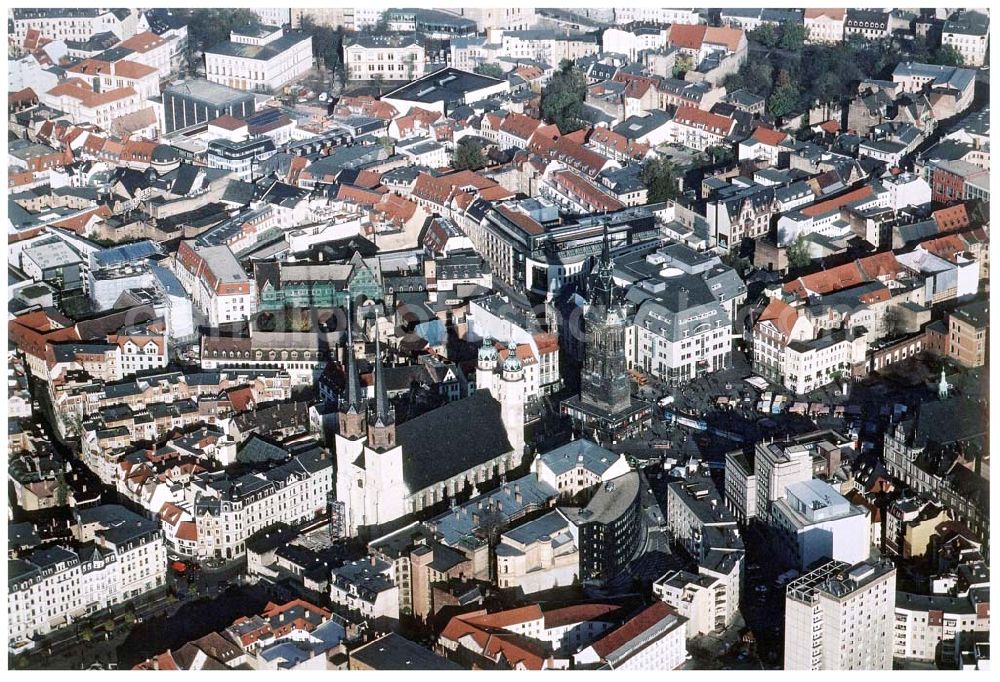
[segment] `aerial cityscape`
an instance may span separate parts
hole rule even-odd
[[[8,10],[8,669],[13,670],[989,670],[989,8],[366,8],[12,8]]]

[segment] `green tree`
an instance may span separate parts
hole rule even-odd
[[[808,30],[804,25],[795,23],[789,23],[784,25],[780,41],[780,47],[785,50],[796,51],[801,50],[808,35]]]
[[[712,165],[723,163],[733,160],[734,156],[732,148],[724,145],[713,145],[705,150],[710,160]]]
[[[923,63],[930,63],[932,56],[932,50],[925,36],[917,36],[911,43],[908,55],[912,61]]]
[[[773,68],[766,60],[749,60],[741,66],[738,72],[727,77],[724,84],[728,92],[739,90],[745,90],[757,96],[767,97],[772,88]]]
[[[641,174],[641,179],[648,192],[647,199],[648,203],[657,203],[678,199],[681,194],[679,187],[681,176],[679,170],[673,162],[663,157],[655,157],[646,161]]]
[[[260,25],[259,17],[251,9],[243,8],[225,8],[223,9],[195,9],[191,14],[188,26],[189,49],[193,51],[202,51],[229,39],[231,31],[238,28],[254,28]]]
[[[311,36],[314,58],[322,62],[322,67],[328,70],[333,71],[341,61],[341,52],[343,37],[343,27],[334,28],[333,26],[316,24],[312,17],[307,15],[302,19],[301,28],[304,33]]]
[[[811,262],[808,245],[803,234],[799,234],[792,243],[787,246],[786,255],[790,268],[796,269],[808,266]]]
[[[569,60],[563,60],[560,69],[556,72],[542,91],[541,98],[541,115],[547,122],[556,124],[562,134],[566,134],[584,127],[583,121],[584,103],[586,96],[586,79],[582,71]]]
[[[453,157],[452,166],[457,170],[477,170],[486,166],[487,162],[486,158],[480,145],[470,140],[462,140],[457,144]]]
[[[382,95],[382,90],[384,82],[384,75],[377,73],[372,77],[372,81],[373,85],[377,90],[378,95],[379,99]]]
[[[65,478],[65,474],[61,469],[57,474],[57,486],[56,490],[57,506],[66,506],[69,494],[69,488]]]
[[[772,48],[778,45],[779,39],[778,33],[774,25],[770,23],[762,23],[759,27],[749,32],[749,37],[756,42],[767,48]]]
[[[739,243],[731,245],[731,250],[721,257],[722,262],[726,265],[732,268],[743,278],[752,266],[751,261],[747,258],[739,255]]]
[[[501,79],[505,78],[505,73],[498,63],[481,63],[475,67],[474,72],[478,74],[494,78]]]
[[[961,54],[957,49],[950,45],[941,45],[938,49],[933,52],[931,59],[931,63],[944,66],[961,66],[965,63]]]
[[[672,72],[672,77],[679,79],[683,79],[686,73],[694,68],[694,63],[692,57],[686,54],[681,54],[676,59]]]
[[[784,116],[794,111],[799,106],[799,93],[798,89],[792,81],[787,71],[782,69],[779,73],[775,88],[770,97],[768,103],[768,110],[773,116],[778,117]]]

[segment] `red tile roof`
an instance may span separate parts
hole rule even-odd
[[[538,642],[516,634],[505,631],[505,627],[543,618],[538,604],[524,607],[488,614],[483,610],[455,616],[449,622],[441,634],[441,638],[457,643],[465,637],[471,637],[482,650],[483,655],[494,661],[503,660],[512,667],[523,667],[530,670],[542,670],[545,662],[545,651]]]
[[[411,219],[419,207],[416,203],[398,195],[391,193],[386,193],[381,198],[379,202],[374,206],[373,211],[378,214],[384,219],[401,226]]]
[[[365,169],[359,172],[353,183],[356,186],[368,189],[373,189],[379,186],[381,175],[374,171]]]
[[[46,358],[46,347],[49,342],[70,341],[81,340],[74,326],[60,328],[54,325],[54,321],[45,312],[39,311],[13,319],[8,322],[8,338],[16,347],[26,354],[41,359]]]
[[[669,44],[675,47],[699,50],[704,40],[707,26],[701,24],[675,24],[670,27],[669,39]]]
[[[68,96],[78,100],[85,106],[92,108],[137,95],[133,87],[125,87],[104,91],[99,93],[95,92],[83,80],[72,78],[51,89],[48,94],[58,97]]]
[[[944,236],[930,239],[919,244],[920,248],[950,262],[956,262],[956,255],[961,253],[967,250],[967,245],[964,239],[960,235],[954,234]]]
[[[606,128],[601,127],[593,129],[588,143],[595,145],[602,145],[607,148],[615,150],[618,153],[633,159],[644,159],[650,148],[648,144],[635,142],[618,133]]]
[[[176,533],[176,538],[187,541],[197,541],[197,531],[196,524],[192,521],[185,521],[180,524]]]
[[[569,169],[562,169],[551,174],[551,178],[555,184],[582,203],[588,205],[591,212],[604,211],[617,211],[622,209],[625,205],[614,197],[608,194],[597,186],[574,171]]]
[[[283,604],[276,604],[272,602],[268,602],[261,614],[264,618],[271,619],[296,607],[300,607],[327,620],[332,616],[331,612],[314,604],[301,599],[295,599]]]
[[[112,73],[117,76],[132,79],[140,79],[158,73],[157,69],[142,63],[129,60],[121,60],[113,65]]]
[[[685,105],[678,108],[674,117],[675,122],[691,127],[703,128],[715,134],[724,136],[730,134],[735,126],[735,120],[731,118],[712,113],[693,107]]]
[[[378,192],[348,185],[340,185],[337,196],[337,200],[347,201],[366,206],[373,206],[381,200],[382,195]]]
[[[849,263],[831,269],[813,273],[796,279],[783,285],[783,289],[786,293],[793,294],[800,298],[805,298],[811,293],[825,294],[860,284],[865,281],[865,277],[856,263]]]
[[[137,52],[144,53],[166,44],[164,39],[151,32],[147,32],[139,33],[132,37],[120,43],[118,47],[129,49]]]
[[[500,130],[523,140],[527,141],[535,131],[542,125],[542,121],[519,113],[511,112],[503,120],[500,125]]]
[[[29,103],[37,101],[37,95],[32,88],[28,87],[18,91],[8,93],[8,104],[14,104]]]
[[[544,621],[546,629],[582,622],[596,620],[614,613],[620,610],[620,606],[609,604],[577,604],[544,612]]]
[[[560,161],[583,172],[592,177],[596,177],[610,160],[598,152],[586,148],[579,142],[575,141],[567,136],[562,136],[555,141],[548,153],[549,159]]]
[[[99,208],[84,212],[72,217],[51,223],[53,227],[58,227],[72,231],[78,234],[83,234],[92,218],[108,218],[111,214],[110,210],[106,205]]]
[[[229,114],[225,114],[208,122],[208,125],[224,129],[224,130],[235,131],[247,126],[246,121],[240,120]]]
[[[467,622],[486,627],[497,628],[505,628],[511,625],[523,623],[532,620],[538,620],[542,618],[542,610],[538,604],[532,604],[527,606],[505,610],[488,614],[484,613],[463,619]]]
[[[804,18],[809,19],[814,19],[822,17],[827,17],[837,21],[841,21],[844,20],[846,10],[842,8],[806,8]]]
[[[619,627],[593,644],[593,648],[598,655],[604,658],[628,643],[639,637],[651,627],[668,616],[677,615],[676,611],[664,602],[660,601],[648,607]]]
[[[878,253],[858,260],[857,263],[859,268],[869,281],[886,278],[896,279],[901,269],[894,253],[888,251],[886,252]]]
[[[541,77],[544,72],[539,67],[533,66],[519,66],[513,71],[518,75],[527,81],[530,81]]]
[[[798,318],[798,312],[793,308],[778,298],[772,298],[759,317],[757,323],[769,321],[774,325],[786,340],[790,338],[793,327]]]
[[[544,227],[528,215],[519,211],[510,208],[506,206],[499,206],[498,212],[516,225],[529,235],[540,235],[544,233]]]
[[[932,216],[938,227],[939,231],[944,232],[961,229],[969,225],[968,213],[964,204],[956,204],[956,205],[938,210],[933,212]]]
[[[744,33],[741,29],[726,27],[717,27],[707,26],[706,28],[703,42],[709,43],[713,45],[725,45],[730,52],[734,52],[738,49]]]
[[[777,146],[789,138],[788,134],[781,131],[774,130],[764,126],[758,126],[754,131],[751,137],[758,142],[770,146]]]
[[[822,215],[832,211],[840,209],[848,204],[861,201],[872,197],[874,193],[870,184],[862,187],[839,195],[825,201],[813,204],[800,209],[801,213],[807,216],[813,217]]]

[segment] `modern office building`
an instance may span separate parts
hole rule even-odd
[[[254,94],[202,79],[195,79],[176,83],[165,88],[162,95],[163,107],[164,134],[206,123],[227,114],[236,118],[243,119],[255,112]]]
[[[861,562],[853,565],[843,562],[831,561],[790,583],[787,588],[785,602],[784,670],[892,670],[893,654],[893,640],[892,631],[895,619],[895,601],[896,567],[890,562]]]
[[[780,550],[802,571],[823,558],[855,563],[868,558],[871,548],[868,509],[851,503],[826,482],[816,479],[791,484],[787,486],[784,499],[776,500],[772,509],[774,525],[778,530],[782,543]]]
[[[770,523],[773,505],[776,501],[784,498],[786,487],[792,484],[811,480],[813,476],[811,451],[804,445],[791,443],[762,442],[756,443],[754,463],[754,472],[756,480],[756,507],[755,516],[764,523]]]
[[[579,547],[580,581],[602,583],[620,575],[626,565],[634,556],[640,545],[643,526],[640,519],[641,477],[638,472],[630,471],[623,475],[608,481],[598,488],[586,507],[579,509],[568,508],[564,510],[569,521],[576,526]]]

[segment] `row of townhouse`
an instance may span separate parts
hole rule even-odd
[[[103,609],[126,602],[166,584],[166,551],[161,533],[155,524],[117,505],[106,505],[78,510],[75,514],[73,529],[75,543],[70,546],[55,546],[33,549],[10,561],[8,582],[9,646],[15,650],[31,646],[30,639],[34,636],[48,633]]]
[[[755,321],[751,332],[755,372],[800,394],[839,379],[858,378],[926,350],[956,357],[973,366],[979,362],[978,350],[984,342],[981,307],[974,304],[958,309],[950,326],[930,323],[930,306],[949,301],[965,301],[977,295],[983,277],[988,275],[988,264],[982,240],[975,230],[928,239],[903,253],[884,252],[787,282],[772,298]]]
[[[807,42],[814,43],[837,44],[856,36],[869,41],[887,40],[896,29],[909,30],[910,20],[899,12],[862,8],[807,8],[799,19],[807,31]]]
[[[67,421],[88,422],[108,409],[129,409],[131,416],[149,412],[149,406],[186,402],[206,403],[206,413],[213,414],[232,409],[237,405],[245,407],[270,402],[287,400],[291,394],[291,379],[288,373],[279,369],[256,369],[251,371],[230,369],[222,371],[209,371],[185,374],[178,372],[144,376],[131,380],[108,383],[92,376],[75,375],[50,389],[50,400],[57,413],[69,417]],[[167,421],[158,426],[151,415],[152,425],[143,427],[144,419],[139,419],[134,428],[169,428],[173,422]]]
[[[600,43],[595,35],[576,33],[563,33],[549,29],[511,30],[496,29],[487,31],[485,36],[453,38],[450,43],[452,66],[459,69],[471,71],[483,63],[494,63],[501,59],[516,61],[530,60],[556,66],[564,60],[574,60],[600,52]]]
[[[175,273],[186,291],[191,295],[192,301],[205,316],[210,326],[217,327],[222,324],[250,319],[257,310],[256,282],[248,276],[228,245],[204,246],[194,241],[182,241],[175,256]]]
[[[12,11],[11,19],[14,43],[23,45],[31,30],[50,40],[73,42],[85,42],[95,35],[108,32],[113,33],[118,40],[124,40],[133,36],[137,29],[137,17],[133,10],[85,8],[74,9],[38,8],[19,8]]]
[[[246,539],[265,527],[281,522],[293,525],[313,520],[326,511],[333,486],[333,459],[327,450],[315,446],[294,456],[288,461],[261,474],[249,474],[236,478],[197,478],[191,483],[193,495],[192,515],[196,530],[195,557],[232,560],[246,554]],[[168,531],[167,542],[173,543]]]
[[[653,584],[654,594],[689,620],[687,636],[692,637],[698,634],[723,631],[731,625],[738,614],[744,570],[744,548],[735,517],[724,504],[718,490],[705,469],[687,472],[684,478],[668,486],[665,513],[668,535],[686,550],[697,563],[697,573],[671,570]]]

